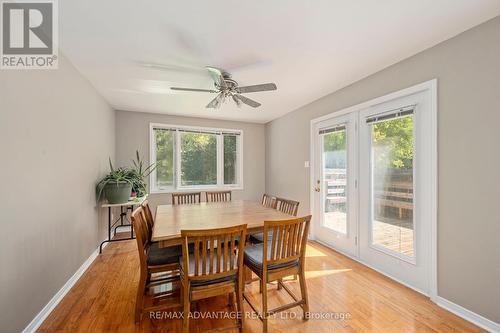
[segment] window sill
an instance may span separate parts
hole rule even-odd
[[[160,190],[152,190],[151,189],[150,194],[169,194],[173,193],[194,192],[216,191],[241,190],[245,190],[243,186],[225,186],[223,187],[193,187],[175,188]]]

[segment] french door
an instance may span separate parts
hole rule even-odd
[[[312,125],[313,157],[312,179],[313,183],[313,235],[316,239],[425,294],[429,294],[431,286],[432,243],[433,237],[432,222],[435,205],[434,168],[433,170],[435,141],[429,131],[433,123],[429,93],[421,92],[397,98],[316,122]]]
[[[318,198],[315,202],[316,206],[314,211],[319,212],[317,222],[314,227],[316,238],[326,243],[333,244],[339,249],[351,255],[357,255],[356,243],[357,239],[357,192],[356,188],[357,162],[356,114],[351,114],[318,123],[316,129],[316,141],[317,139],[315,158],[316,174],[314,188],[315,193]]]

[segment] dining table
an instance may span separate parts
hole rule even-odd
[[[161,205],[157,206],[155,220],[152,235],[152,242],[158,242],[160,247],[167,247],[181,244],[181,230],[193,230],[221,228],[234,226],[243,224],[247,224],[247,234],[252,234],[262,232],[265,221],[282,220],[293,218],[294,217],[273,208],[265,207],[259,202],[243,200],[235,200],[226,202],[206,202],[182,205]]]

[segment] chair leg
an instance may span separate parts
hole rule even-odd
[[[182,295],[183,303],[183,333],[188,333],[189,331],[189,324],[190,306],[189,291],[189,287],[187,286],[183,286],[183,297]]]
[[[281,288],[281,283],[283,283],[283,279],[279,279],[277,282],[277,290],[280,290]]]
[[[259,293],[262,293],[263,288],[263,284],[262,280],[259,280]]]
[[[303,269],[302,268],[298,275],[299,277],[300,288],[301,292],[302,300],[304,300],[304,303],[302,307],[303,308],[303,312],[304,320],[308,320],[309,318],[309,307],[307,291],[305,275],[305,273]]]
[[[142,274],[141,274],[138,287],[136,299],[135,316],[135,323],[139,323],[141,321],[142,317],[142,313],[144,297],[145,290],[147,277]]]
[[[243,295],[242,286],[238,284],[237,287],[236,298],[237,308],[239,320],[239,332],[241,333],[243,332],[244,320],[244,315],[245,315],[243,307]]]
[[[268,331],[268,313],[267,294],[267,284],[263,277],[262,282],[262,312],[263,320],[262,318],[263,328],[263,333],[267,333]]]

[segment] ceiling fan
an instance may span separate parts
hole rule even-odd
[[[254,108],[261,106],[260,103],[242,95],[241,94],[247,93],[276,90],[277,88],[276,84],[272,83],[268,83],[248,86],[239,87],[237,82],[231,77],[230,73],[216,67],[206,66],[206,68],[214,81],[214,85],[215,89],[199,89],[193,88],[171,87],[172,90],[180,91],[201,92],[215,93],[217,95],[211,102],[207,104],[206,108],[211,108],[218,109],[227,98],[231,98],[239,108],[243,103]]]

